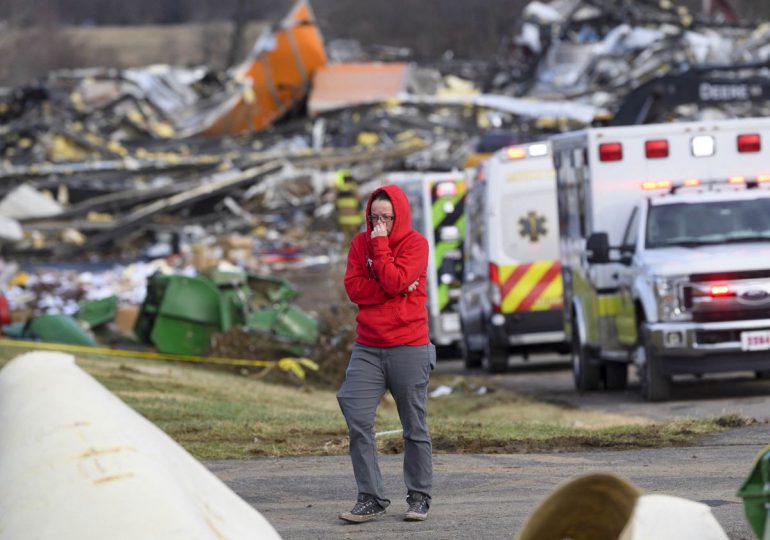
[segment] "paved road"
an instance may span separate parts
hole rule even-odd
[[[744,516],[742,500],[735,494],[750,472],[755,457],[770,441],[770,425],[763,423],[709,437],[696,446],[684,448],[538,454],[495,455],[436,455],[434,504],[429,521],[409,524],[400,520],[404,507],[400,456],[381,456],[381,465],[386,486],[395,504],[383,520],[360,525],[347,525],[336,519],[336,512],[350,508],[356,493],[349,459],[344,456],[205,462],[206,466],[249,503],[259,510],[285,539],[367,538],[376,540],[408,537],[449,539],[512,538],[535,506],[561,483],[590,472],[608,472],[621,475],[645,492],[678,496],[708,504],[730,539],[749,540],[755,538]],[[653,418],[704,416],[734,412],[766,421],[770,413],[770,383],[746,375],[702,381],[683,381],[676,384],[672,401],[662,404],[643,403],[633,380],[629,391],[575,395],[570,376],[559,357],[533,361],[534,367],[518,368],[512,360],[512,372],[494,377],[495,382],[548,399],[584,407],[648,415]],[[437,368],[444,373],[463,372],[461,362],[443,360]]]
[[[711,375],[699,378],[685,376],[677,378],[672,386],[671,399],[664,403],[647,403],[640,396],[638,379],[633,368],[629,372],[629,387],[623,391],[604,391],[590,392],[580,395],[575,390],[567,356],[532,356],[527,364],[517,357],[509,358],[509,369],[507,373],[489,377],[481,370],[465,371],[462,361],[452,359],[440,361],[437,368],[444,373],[471,374],[488,377],[492,381],[517,392],[534,396],[540,399],[581,408],[590,408],[624,414],[645,416],[657,420],[692,417],[697,418],[711,417],[732,413],[763,421],[770,421],[770,379],[757,379],[753,373],[745,372],[731,374]]]
[[[754,537],[743,513],[743,503],[735,494],[750,472],[753,460],[770,439],[770,429],[766,424],[739,429],[707,439],[697,447],[624,451],[499,455],[436,455],[434,503],[429,520],[422,523],[408,523],[400,520],[405,504],[399,496],[403,489],[401,478],[401,456],[381,456],[381,463],[385,484],[394,502],[388,515],[379,521],[358,525],[344,524],[336,518],[336,513],[351,506],[356,494],[349,459],[343,456],[205,462],[206,466],[269,520],[284,539],[366,538],[371,540],[405,538],[476,539],[512,538],[533,508],[562,482],[590,472],[609,472],[623,476],[645,493],[661,493],[703,502],[712,507],[713,514],[731,539],[750,540]]]

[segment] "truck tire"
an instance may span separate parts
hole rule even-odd
[[[600,371],[599,367],[593,360],[589,354],[585,346],[580,340],[579,331],[576,323],[573,318],[572,331],[572,367],[575,386],[577,390],[581,392],[595,390],[599,388],[600,380]]]
[[[507,371],[508,357],[509,356],[507,348],[499,344],[490,336],[488,336],[484,353],[484,359],[488,373],[501,373]]]
[[[619,362],[609,361],[604,364],[604,376],[605,388],[608,390],[623,390],[627,388],[628,378],[628,365],[624,362]]]
[[[466,336],[464,332],[460,344],[461,354],[466,369],[473,369],[481,367],[484,355],[484,351],[474,351],[470,347]]]
[[[669,398],[670,392],[670,377],[663,372],[661,358],[653,353],[648,346],[648,340],[647,333],[643,325],[640,323],[637,334],[639,341],[637,353],[637,357],[643,355],[644,360],[642,366],[640,377],[641,381],[641,389],[642,397],[647,401],[656,402],[665,401]]]

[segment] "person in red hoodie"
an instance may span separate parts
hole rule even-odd
[[[354,523],[365,522],[384,515],[391,501],[385,497],[381,474],[377,460],[377,447],[373,428],[377,406],[386,390],[390,390],[395,400],[403,430],[404,450],[403,470],[408,506],[404,519],[418,522],[427,518],[431,499],[432,477],[432,444],[426,420],[429,375],[436,362],[435,346],[430,342],[428,331],[426,276],[428,261],[428,241],[412,228],[410,206],[406,194],[397,185],[387,185],[372,192],[366,208],[367,230],[356,235],[351,241],[344,282],[349,299],[358,306],[356,338],[343,384],[336,395],[349,430],[350,451],[358,492],[357,501],[351,511],[339,513],[339,518]]]

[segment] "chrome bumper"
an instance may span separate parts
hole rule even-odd
[[[770,319],[758,319],[756,320],[746,320],[710,323],[675,322],[659,323],[651,323],[647,325],[649,333],[649,343],[656,353],[667,356],[682,356],[699,357],[729,353],[743,353],[740,336],[743,331],[770,329]]]

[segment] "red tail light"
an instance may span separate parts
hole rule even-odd
[[[489,267],[489,277],[491,282],[495,284],[499,284],[499,273],[496,264],[490,262]]]
[[[758,134],[745,134],[737,136],[737,148],[739,152],[744,153],[753,153],[761,151],[761,136]]]
[[[493,312],[498,313],[500,312],[500,303],[502,302],[499,278],[499,270],[496,264],[490,263],[489,265],[490,293],[492,308]]]
[[[604,143],[599,145],[599,157],[600,161],[618,161],[622,160],[623,156],[622,143]]]
[[[669,150],[668,141],[664,139],[660,140],[649,140],[645,142],[645,149],[646,157],[652,159],[665,158],[669,156]]]

